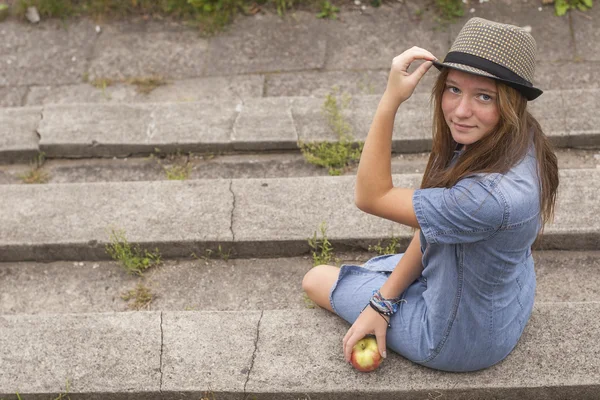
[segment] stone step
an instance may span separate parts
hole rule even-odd
[[[173,179],[175,174],[186,179],[233,179],[256,178],[285,178],[319,176],[328,176],[328,169],[308,163],[302,154],[286,152],[262,152],[227,155],[170,155],[164,158],[154,157],[71,159],[47,159],[38,170],[46,174],[45,183],[107,182],[132,181],[153,181]],[[589,169],[600,168],[600,150],[572,149],[555,149],[559,166],[564,169]],[[425,169],[430,153],[416,153],[412,154],[394,154],[391,158],[391,170],[392,174],[422,173]],[[22,184],[31,173],[34,167],[26,163],[0,165],[0,185],[11,184]],[[343,170],[342,175],[356,175],[357,164]]]
[[[109,258],[104,247],[110,240],[111,231],[123,230],[128,241],[152,249],[157,248],[165,258],[188,257],[193,253],[202,255],[209,248],[217,255],[218,248],[237,257],[268,257],[304,255],[310,250],[307,239],[317,232],[324,221],[327,225],[326,237],[340,250],[368,247],[393,236],[399,239],[400,245],[404,249],[412,235],[410,228],[361,212],[354,204],[354,176],[269,179],[254,179],[55,184],[37,185],[6,185],[2,187],[5,200],[0,205],[0,260],[11,261],[95,260]],[[581,250],[600,250],[600,170],[596,169],[560,170],[561,183],[554,222],[546,228],[540,249]],[[417,174],[393,175],[395,185],[418,188],[422,177]]]
[[[276,97],[217,102],[207,101],[184,103],[50,105],[46,106],[0,109],[0,161],[7,162],[31,159],[40,151],[50,158],[106,157],[153,154],[157,149],[163,152],[235,152],[277,150],[298,150],[298,142],[325,141],[337,141],[338,137],[329,125],[323,109],[324,99],[309,97]],[[550,90],[531,104],[532,113],[537,116],[546,133],[558,147],[600,147],[600,89]],[[412,96],[398,111],[392,141],[393,151],[397,153],[411,153],[431,150],[431,118],[428,109],[428,95],[420,93]],[[351,127],[354,138],[360,141],[365,140],[381,95],[354,96],[344,108],[340,99],[338,109],[345,120]]]
[[[176,399],[182,396],[214,399],[357,399],[417,399],[442,397],[446,399],[483,398],[520,399],[527,398],[596,400],[600,385],[600,365],[597,361],[600,345],[596,333],[600,328],[597,317],[600,312],[600,302],[574,303],[537,303],[523,335],[513,352],[502,362],[483,371],[465,374],[440,372],[416,365],[391,351],[378,370],[368,374],[357,372],[342,359],[342,339],[350,325],[324,309],[245,311],[132,312],[122,313],[21,315],[0,315],[0,398],[15,399],[17,391],[24,398],[47,398],[67,391],[81,399],[113,398],[142,399]]]
[[[118,263],[101,261],[88,262],[16,263],[0,263],[0,315],[29,314],[57,314],[119,312],[135,310],[160,311],[201,311],[298,310],[314,308],[315,304],[307,298],[301,288],[302,277],[313,265],[312,257],[301,257],[262,259],[229,259],[165,260],[161,265],[146,271],[143,277],[129,275]],[[537,282],[536,302],[600,302],[600,251],[535,251],[534,256]],[[343,264],[361,265],[370,258],[379,255],[375,252],[343,253],[335,251],[331,263],[339,266]],[[141,296],[130,299],[121,297],[134,290]]]

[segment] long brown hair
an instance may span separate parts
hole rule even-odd
[[[506,173],[525,156],[528,150],[532,133],[538,164],[538,175],[540,183],[540,207],[542,227],[553,219],[555,202],[559,183],[557,160],[553,147],[538,122],[528,111],[526,98],[516,90],[496,80],[497,100],[500,116],[499,124],[487,135],[478,141],[469,145],[461,156],[453,166],[449,166],[457,144],[453,139],[443,114],[441,102],[446,85],[446,79],[449,72],[449,68],[443,68],[432,90],[431,100],[433,104],[433,146],[420,188],[451,187],[461,179],[474,173]]]

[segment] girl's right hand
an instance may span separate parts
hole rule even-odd
[[[393,59],[392,65],[389,76],[385,95],[390,96],[390,99],[399,104],[407,100],[412,94],[417,84],[428,70],[433,65],[431,61],[437,59],[433,54],[426,50],[415,46],[405,51]],[[408,69],[411,64],[416,60],[427,60],[422,64],[413,72],[409,74]]]

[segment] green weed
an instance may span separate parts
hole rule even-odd
[[[341,139],[340,141],[336,142],[304,143],[300,142],[301,151],[308,163],[323,167],[328,168],[328,173],[333,176],[340,175],[352,164],[360,160],[363,143],[358,143],[350,142],[345,139]]]
[[[129,79],[128,83],[136,86],[137,92],[143,94],[148,94],[158,87],[162,86],[167,84],[166,80],[160,76],[149,76],[147,77],[138,77]]]
[[[338,139],[336,142],[326,142],[310,143],[298,142],[299,146],[302,153],[307,162],[319,166],[328,168],[329,175],[340,175],[344,170],[360,160],[360,157],[364,143],[362,142],[355,142],[352,137],[352,127],[345,119],[342,113],[343,109],[347,107],[350,100],[350,96],[346,94],[340,99],[337,98],[338,88],[334,87],[332,93],[328,94],[322,108],[322,112],[326,117],[329,128],[334,132]]]
[[[185,165],[172,165],[164,168],[168,180],[184,180],[188,179],[190,173],[192,168],[191,164],[186,163]]]
[[[196,253],[192,253],[191,256],[197,259],[206,261],[207,262],[212,258],[219,258],[224,261],[228,261],[233,254],[233,250],[231,248],[225,251],[220,244],[216,250],[210,249],[205,249],[204,253],[200,256],[196,255]]]
[[[17,175],[24,183],[29,184],[38,184],[47,183],[50,178],[49,174],[41,169],[45,161],[45,152],[40,152],[30,164],[30,170],[25,174]]]
[[[315,230],[313,237],[308,239],[308,243],[311,249],[312,249],[313,265],[314,266],[325,264],[329,264],[333,259],[333,247],[327,237],[326,233],[327,227],[326,222],[321,222],[319,229],[321,233],[321,239],[317,238],[317,233]]]
[[[7,18],[10,13],[10,10],[8,5],[6,4],[0,4],[0,22],[1,22]]]
[[[130,309],[135,310],[140,310],[143,308],[148,309],[149,305],[153,301],[155,297],[151,290],[142,283],[141,282],[137,284],[136,289],[132,289],[121,294],[121,298],[125,301],[130,303],[128,305]]]
[[[555,15],[560,16],[565,15],[569,10],[573,9],[577,9],[583,12],[591,8],[593,4],[593,0],[554,0],[555,10]]]
[[[396,254],[398,252],[400,239],[393,236],[392,237],[384,248],[382,245],[382,241],[379,241],[377,245],[371,246],[368,247],[368,251],[373,251],[380,255],[392,254]]]
[[[119,262],[129,274],[135,274],[142,276],[144,271],[153,266],[161,264],[161,256],[156,248],[154,252],[150,252],[147,250],[143,250],[138,246],[132,246],[126,239],[124,231],[120,230],[116,231],[113,229],[110,236],[110,243],[106,245],[106,251],[114,260]]]
[[[155,159],[158,164],[162,167],[168,180],[184,180],[188,179],[192,169],[192,165],[190,164],[190,160],[192,153],[182,156],[180,149],[174,154],[161,154],[160,149],[155,148],[155,153],[149,155],[148,159]],[[167,158],[173,164],[169,165],[163,165],[162,159]]]
[[[464,16],[464,10],[462,0],[435,0],[435,5],[439,14],[440,14],[442,21],[447,22],[451,22],[456,18]]]
[[[337,19],[337,13],[341,10],[337,7],[333,5],[327,0],[326,0],[321,3],[321,9],[319,13],[317,14],[317,18]]]
[[[238,14],[255,14],[263,7],[275,8],[280,16],[284,15],[288,10],[298,6],[308,6],[316,10],[321,9],[321,0],[15,0],[15,14],[23,18],[28,7],[35,6],[38,10],[42,18],[92,17],[97,19],[112,18],[122,18],[131,16],[156,17],[170,17],[182,19],[191,25],[197,26],[202,33],[210,34],[223,30]],[[333,12],[332,5],[328,12]]]

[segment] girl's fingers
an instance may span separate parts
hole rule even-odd
[[[414,47],[407,50],[398,56],[394,58],[392,65],[400,71],[407,72],[410,65],[413,61],[420,60],[432,61],[437,59],[433,54],[426,50],[418,47]]]
[[[434,64],[430,61],[427,61],[422,64],[414,71],[412,75],[414,75],[418,82],[420,80],[431,67]]]
[[[361,335],[353,334],[349,339],[346,345],[344,352],[345,360],[348,362],[352,361],[351,360],[352,350],[354,346],[362,337],[358,337]]]

